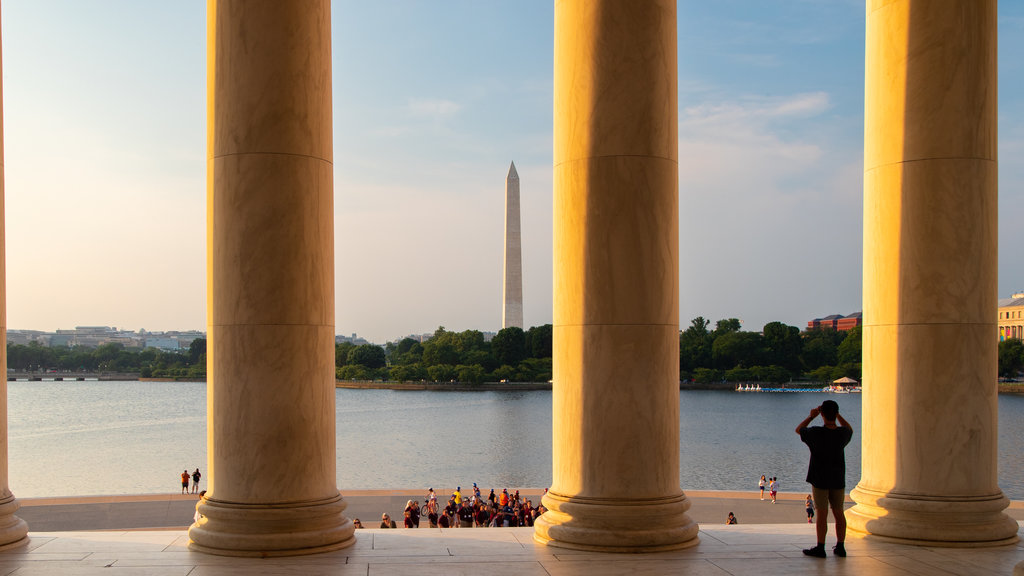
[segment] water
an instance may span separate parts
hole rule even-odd
[[[19,498],[55,496],[178,492],[179,488],[182,469],[207,471],[205,383],[127,382],[86,382],[9,382],[9,486]],[[467,486],[476,481],[481,487],[546,487],[551,483],[551,392],[443,392],[340,389],[336,391],[338,463],[338,486],[343,490]],[[760,474],[779,476],[782,491],[805,490],[807,451],[793,430],[812,408],[828,397],[837,401],[856,432],[847,450],[848,487],[855,486],[860,474],[860,396],[817,393],[780,394],[721,391],[685,391],[680,393],[680,480],[685,490],[755,490]],[[1000,395],[1000,485],[1009,498],[1024,499],[1024,397]]]

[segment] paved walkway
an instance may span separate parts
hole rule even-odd
[[[184,530],[191,524],[198,495],[159,495],[107,496],[63,498],[19,499],[22,507],[16,514],[27,522],[31,531],[126,530],[163,528]],[[776,524],[805,523],[804,494],[794,493],[779,494],[778,503],[773,505],[768,500],[760,501],[756,493],[721,491],[686,491],[693,504],[687,515],[702,525],[723,524],[728,513],[733,511],[741,524]],[[425,492],[402,490],[344,491],[348,506],[344,515],[350,518],[359,518],[368,528],[379,525],[382,512],[386,512],[400,524],[407,499],[416,499],[422,503]],[[1014,501],[1006,512],[1017,521],[1024,521],[1024,502]],[[525,489],[520,494],[537,503],[542,493],[540,489]],[[451,490],[437,490],[438,499],[446,501]]]
[[[550,548],[532,542],[532,528],[358,530],[354,546],[337,552],[301,557],[266,559],[228,558],[188,552],[185,526],[190,523],[196,496],[150,495],[109,497],[26,499],[17,514],[29,522],[31,542],[27,547],[0,553],[0,576],[85,575],[176,575],[180,576],[245,575],[445,575],[477,574],[498,575],[557,575],[672,574],[756,576],[817,574],[889,576],[1010,575],[1016,563],[1024,562],[1024,544],[995,548],[959,549],[906,546],[852,537],[847,541],[848,558],[807,559],[800,551],[814,542],[813,527],[805,522],[802,494],[784,494],[775,505],[749,493],[687,491],[694,504],[688,514],[701,524],[700,545],[683,551],[634,555],[587,553]],[[370,527],[384,509],[398,518],[406,500],[423,496],[407,491],[345,492],[349,505],[346,516],[361,518]],[[1007,512],[1024,525],[1024,502],[1014,502]],[[734,511],[742,523],[731,527],[722,524],[728,511]],[[534,501],[541,491],[523,490]]]
[[[531,528],[383,530],[358,530],[356,544],[344,550],[311,556],[263,559],[218,557],[188,551],[186,535],[183,531],[75,532],[33,532],[28,547],[0,553],[0,575],[29,576],[60,575],[232,576],[253,575],[349,575],[372,576],[393,575],[442,576],[479,575],[597,576],[625,574],[686,574],[700,576],[766,576],[775,575],[966,576],[1011,575],[1014,565],[1024,560],[1024,546],[1018,545],[981,549],[959,549],[916,547],[852,538],[847,541],[848,558],[805,558],[800,551],[814,535],[807,524],[777,524],[771,525],[702,526],[699,545],[686,550],[638,555],[579,552],[546,547],[533,542]]]

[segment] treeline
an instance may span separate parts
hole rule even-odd
[[[45,347],[36,342],[25,345],[7,343],[7,361],[9,369],[41,372],[49,370],[91,372],[138,372],[143,377],[176,377],[199,378],[206,376],[206,339],[194,339],[187,350],[175,351],[164,351],[154,348],[128,348],[116,343],[104,344],[95,348],[81,346],[69,347]]]
[[[432,337],[422,343],[412,338],[390,343],[383,347],[373,344],[356,345],[349,343],[336,344],[336,371],[338,379],[355,380],[429,381],[442,382],[454,381],[476,383],[491,381],[532,382],[548,382],[551,378],[552,326],[547,324],[528,329],[512,328],[501,329],[488,343],[480,331],[448,332],[443,326],[438,328]]]
[[[1007,339],[999,343],[998,353],[999,377],[1015,379],[1024,371],[1024,341],[1017,339]]]
[[[796,379],[805,379],[813,381],[830,381],[844,377],[861,380],[861,327],[842,332],[829,328],[801,332],[799,328],[779,322],[772,322],[765,325],[760,333],[743,331],[739,320],[734,318],[718,320],[714,329],[709,329],[710,321],[698,316],[680,335],[680,379],[701,382],[757,382],[778,383]]]

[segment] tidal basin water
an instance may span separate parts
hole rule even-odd
[[[159,493],[180,492],[180,471],[198,468],[206,475],[206,383],[126,382],[8,382],[9,486],[17,497]],[[546,391],[514,392],[441,392],[338,389],[336,393],[337,427],[337,480],[340,490],[469,486],[476,482],[481,488],[546,487],[551,483],[551,393]],[[754,490],[760,474],[779,477],[781,492],[805,491],[807,451],[793,430],[813,406],[828,398],[838,401],[842,412],[856,430],[847,452],[849,490],[860,478],[860,395],[813,393],[742,393],[727,391],[684,391],[680,393],[680,483],[684,490]],[[1024,499],[1024,396],[1000,395],[1000,486],[1009,498]]]

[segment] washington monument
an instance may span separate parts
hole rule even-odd
[[[523,328],[522,271],[520,209],[520,193],[519,178],[514,163],[512,161],[506,180],[505,217],[505,238],[502,328],[514,327]]]

